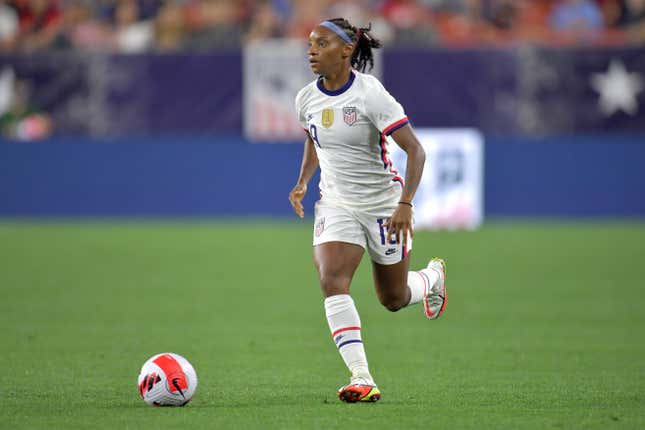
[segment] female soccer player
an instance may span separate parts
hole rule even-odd
[[[317,167],[321,167],[320,200],[316,203],[313,240],[315,265],[319,275],[327,320],[338,350],[351,373],[350,383],[340,388],[338,395],[344,402],[377,401],[382,396],[370,373],[361,337],[360,318],[350,294],[350,282],[366,249],[371,257],[375,288],[380,302],[391,312],[422,301],[425,315],[432,320],[443,314],[447,301],[445,282],[445,263],[436,257],[422,270],[408,272],[413,232],[413,197],[420,181],[425,160],[424,150],[414,134],[402,107],[373,76],[362,73],[368,64],[373,67],[373,49],[382,45],[369,34],[370,28],[356,28],[343,18],[321,22],[310,34],[309,59],[311,70],[320,77],[300,90],[296,98],[296,108],[299,120],[307,134],[299,178],[288,197],[297,215],[304,217],[303,201],[309,181]],[[389,134],[408,155],[405,183],[389,161],[385,139]]]

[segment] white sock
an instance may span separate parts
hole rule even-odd
[[[437,281],[439,276],[437,272],[433,270],[424,269],[419,271],[412,271],[408,272],[408,288],[410,289],[411,295],[410,300],[407,306],[421,302],[424,296],[426,289],[429,289]]]
[[[361,322],[353,300],[350,295],[344,294],[327,297],[324,302],[327,320],[332,333],[332,337],[346,365],[350,371],[353,377],[361,377],[366,379],[372,381],[361,337]]]

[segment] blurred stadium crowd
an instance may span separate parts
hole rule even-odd
[[[389,45],[428,46],[472,46],[529,43],[552,45],[620,45],[645,43],[645,0],[283,0],[0,0],[0,52],[29,52],[44,49],[76,49],[131,53],[144,52],[202,51],[239,47],[248,41],[278,37],[305,37],[322,18],[345,17],[354,23],[364,25],[371,22],[376,35]]]

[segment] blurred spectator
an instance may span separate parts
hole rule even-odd
[[[619,26],[624,4],[624,0],[597,0],[599,6],[602,14],[604,23],[606,28],[615,28]]]
[[[419,2],[424,6],[436,12],[443,13],[449,13],[462,14],[469,9],[469,3],[474,3],[467,0],[423,0]],[[478,2],[479,0],[475,1]]]
[[[5,0],[0,0],[0,52],[13,50],[15,48],[19,33],[19,23],[17,14],[14,9],[9,6]]]
[[[550,41],[549,30],[547,26],[548,17],[552,10],[553,0],[534,1],[528,0],[482,0],[482,17],[490,27],[481,29],[481,33],[486,36],[488,41],[499,44],[518,43],[545,43]]]
[[[2,136],[8,139],[22,141],[31,141],[44,139],[50,136],[53,128],[51,118],[29,102],[30,89],[27,81],[14,79],[12,71],[9,77],[13,84],[11,93],[9,95],[9,106],[7,110],[0,115],[0,132]],[[1,80],[7,79],[7,69],[1,73]]]
[[[520,42],[539,43],[547,43],[551,41],[551,33],[548,24],[549,17],[554,4],[554,0],[543,0],[539,1],[525,0],[521,0],[519,4],[515,30],[513,37],[517,38]]]
[[[94,16],[94,11],[90,6],[90,2],[82,0],[72,0],[66,2],[66,9],[64,10],[62,30],[58,43],[58,47],[65,48],[73,48],[85,50],[94,49],[101,50],[111,48],[112,44],[112,32],[108,23],[99,20]]]
[[[372,34],[383,43],[387,44],[394,41],[395,34],[393,29],[389,24],[386,19],[379,14],[374,12],[374,5],[368,0],[352,1],[354,0],[330,0],[330,1],[322,19],[331,19],[339,17],[344,18],[357,27],[365,27],[372,26]]]
[[[339,17],[345,18],[352,24],[360,26],[366,25],[371,15],[369,11],[370,5],[368,0],[329,0],[323,16],[319,21],[323,19],[331,19]]]
[[[49,47],[58,36],[61,25],[62,13],[57,0],[14,0],[13,5],[18,14],[20,26],[20,37],[19,43],[21,48],[28,51],[37,50]]]
[[[182,48],[186,37],[186,33],[183,8],[174,2],[168,2],[161,7],[155,20],[154,34],[155,40],[155,48],[159,51],[176,51]]]
[[[554,6],[549,19],[549,24],[551,28],[557,32],[563,42],[588,41],[596,39],[601,35],[604,28],[604,22],[602,13],[598,4],[590,0],[560,0]]]
[[[409,45],[431,45],[437,43],[437,37],[436,30],[432,24],[430,10],[415,0],[385,0],[380,8],[380,12],[385,19],[391,24],[394,30],[397,43]]]
[[[145,20],[150,20],[154,19],[157,15],[161,7],[163,2],[160,0],[137,0],[137,5],[140,19]]]
[[[204,51],[212,49],[236,47],[240,46],[243,38],[243,25],[246,14],[245,4],[240,0],[201,0],[193,1],[188,5],[187,14],[188,38],[185,45],[192,50]]]
[[[645,0],[625,0],[621,15],[619,22],[620,26],[626,30],[627,38],[634,43],[645,43]]]
[[[263,1],[257,7],[251,17],[251,22],[245,40],[250,41],[275,38],[283,36],[284,19],[272,5],[270,1]]]
[[[484,6],[482,12],[485,19],[496,28],[502,30],[511,30],[516,26],[519,13],[520,1],[506,0],[491,0],[482,2]]]
[[[432,17],[433,23],[439,34],[439,43],[449,46],[460,46],[477,44],[488,41],[488,36],[485,32],[486,28],[483,24],[483,14],[482,5],[479,0],[458,0],[454,1],[446,0],[425,0],[434,4]]]
[[[285,22],[290,19],[293,12],[292,7],[292,0],[270,0],[264,1],[260,0],[260,5],[268,4],[279,17],[281,21]]]
[[[115,32],[114,36],[115,46],[118,51],[126,53],[136,53],[145,51],[152,46],[154,32],[153,23],[149,20],[142,20],[141,17],[139,3],[135,0],[118,0],[115,12]]]
[[[623,6],[621,11],[621,15],[619,21],[620,25],[627,26],[642,23],[645,18],[645,0],[624,0]]]
[[[237,48],[245,41],[279,37],[306,38],[314,26],[324,19],[343,17],[359,27],[371,23],[375,35],[386,44],[427,46],[431,45],[468,46],[488,44],[528,43],[551,44],[574,43],[645,43],[645,0],[231,0],[0,0],[0,51],[51,49],[115,50],[121,52],[192,50],[203,51],[225,48]]]
[[[327,0],[322,0],[315,2],[311,2],[307,0],[292,0],[292,11],[290,15],[291,19],[288,22],[285,36],[295,38],[308,39],[310,33],[313,28],[324,19],[337,18],[325,16],[329,1]]]

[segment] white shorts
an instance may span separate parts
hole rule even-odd
[[[369,213],[361,212],[334,205],[327,202],[319,201],[315,204],[315,216],[313,236],[313,245],[315,246],[323,243],[337,241],[359,245],[368,251],[372,260],[378,264],[389,265],[402,261],[412,249],[412,239],[408,234],[407,246],[403,246],[402,242],[398,244],[393,238],[389,243],[386,239],[387,229],[384,225],[395,210],[391,208],[371,211]]]

